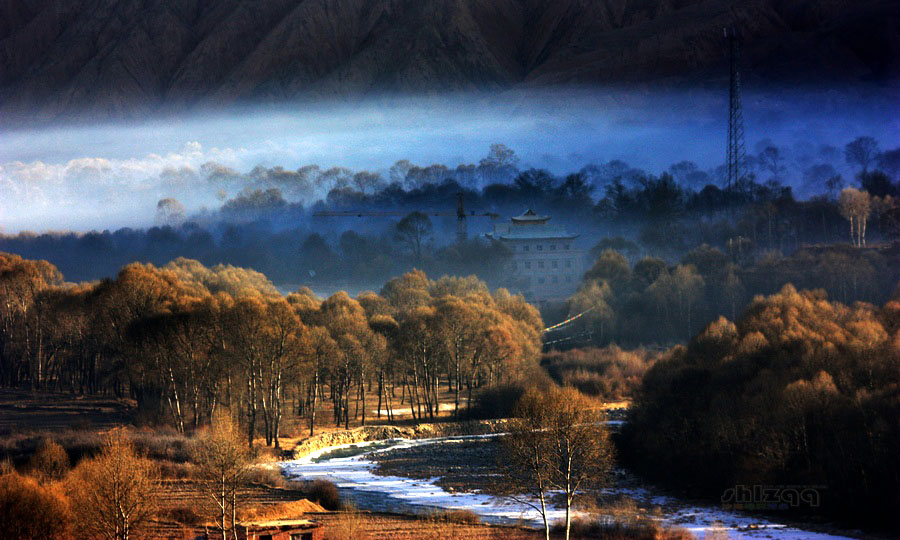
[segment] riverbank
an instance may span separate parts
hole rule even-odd
[[[364,426],[346,430],[323,432],[313,436],[298,440],[292,449],[287,451],[291,459],[300,459],[322,449],[346,445],[395,439],[403,439],[414,440],[430,438],[481,435],[501,433],[505,431],[506,419],[438,423],[423,423],[410,426],[380,425]]]
[[[421,514],[442,510],[466,509],[476,513],[487,523],[524,524],[540,526],[540,515],[530,506],[494,496],[484,487],[490,483],[490,473],[486,469],[491,459],[477,436],[422,439],[403,439],[378,442],[372,441],[321,448],[300,459],[281,464],[286,477],[308,480],[326,478],[336,483],[343,494],[363,509]],[[610,500],[630,498],[641,512],[665,524],[684,528],[701,539],[725,530],[731,539],[756,540],[765,538],[777,540],[844,540],[849,536],[805,528],[800,524],[788,524],[755,515],[726,510],[703,502],[681,500],[642,483],[639,478],[620,470],[604,494]],[[550,520],[558,520],[564,515],[559,507],[550,512]],[[475,449],[481,457],[466,454],[466,449]],[[444,458],[454,452],[460,453],[448,462]],[[472,479],[480,476],[481,487]],[[465,471],[470,467],[476,471],[470,474]]]

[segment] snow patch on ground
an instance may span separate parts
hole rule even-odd
[[[385,445],[385,441],[374,441],[323,448],[300,459],[282,463],[283,472],[287,477],[304,480],[327,479],[333,482],[340,488],[351,492],[361,508],[367,508],[367,500],[375,505],[374,510],[389,510],[395,502],[397,506],[419,508],[424,511],[436,509],[466,509],[478,514],[485,522],[504,523],[522,523],[542,528],[540,513],[526,504],[479,493],[450,493],[435,484],[437,478],[424,480],[393,476],[380,476],[373,473],[376,464],[369,459],[372,454],[398,448],[407,448],[446,441],[491,437],[497,435],[483,435],[412,440],[396,439]],[[671,497],[655,494],[643,488],[632,489],[616,488],[609,492],[630,496],[639,501],[647,501],[663,509],[663,522],[687,529],[701,539],[719,526],[724,527],[732,540],[756,540],[764,538],[778,540],[841,540],[845,537],[807,531],[743,514],[714,507],[688,504]],[[565,519],[564,509],[554,508],[548,512],[548,517],[553,523]],[[358,454],[347,456],[346,450],[359,449]],[[327,458],[332,453],[339,457]]]
[[[339,450],[346,450],[355,447],[362,449],[382,441],[348,444],[325,448],[312,453],[300,459],[282,463],[285,476],[306,480],[325,478],[333,482],[340,488],[366,493],[377,493],[410,505],[421,506],[423,510],[432,509],[466,509],[475,512],[486,521],[505,523],[514,522],[523,522],[536,526],[542,526],[540,515],[537,511],[526,505],[480,493],[451,493],[434,484],[437,479],[422,480],[393,476],[380,476],[372,472],[376,465],[368,459],[372,454],[392,449],[406,448],[442,441],[489,437],[483,436],[413,440],[401,439],[389,447],[377,449],[357,455],[320,460],[326,454]],[[556,509],[550,512],[548,517],[553,520],[564,519],[565,511]]]

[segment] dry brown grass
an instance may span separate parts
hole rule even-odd
[[[181,525],[194,526],[201,524],[204,520],[202,516],[198,514],[194,507],[184,506],[176,506],[178,507],[164,508],[158,511],[157,516],[160,519],[171,520]]]
[[[360,540],[443,540],[447,539],[460,540],[540,540],[544,537],[542,532],[522,528],[494,526],[481,524],[455,523],[443,520],[437,520],[432,516],[408,516],[352,511],[312,515],[313,519],[322,522],[326,539],[341,540],[349,539]]]
[[[305,513],[319,513],[327,511],[323,507],[307,499],[298,500],[266,505],[253,505],[241,509],[239,516],[242,521],[263,520],[292,519],[297,519],[302,518]]]
[[[352,508],[349,508],[341,513],[336,520],[335,520],[326,527],[324,536],[325,540],[368,540],[372,537],[368,534],[365,520],[359,512]]]
[[[430,520],[436,523],[448,523],[467,524],[472,525],[481,523],[481,518],[477,514],[470,510],[464,509],[456,509],[436,513],[429,516]]]

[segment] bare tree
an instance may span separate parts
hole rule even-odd
[[[182,203],[172,197],[159,200],[157,207],[157,213],[156,220],[157,224],[162,225],[177,226],[182,224],[185,220],[186,210]]]
[[[102,538],[110,540],[128,540],[135,535],[154,513],[159,489],[159,474],[155,465],[149,460],[138,455],[124,428],[116,428],[105,436],[100,454],[94,458],[82,461],[72,474],[69,485],[77,529],[87,538]]]
[[[409,249],[417,261],[421,261],[424,246],[432,232],[432,222],[426,214],[416,211],[407,215],[396,225],[395,236],[397,240]]]
[[[841,193],[838,201],[840,214],[850,222],[850,231],[851,241],[855,246],[860,247],[865,246],[865,239],[867,219],[871,212],[872,208],[872,203],[871,198],[867,192],[851,188],[845,188]]]
[[[509,435],[502,439],[504,451],[501,455],[500,467],[503,473],[502,490],[509,498],[528,505],[538,510],[542,517],[546,540],[550,539],[550,525],[547,517],[548,493],[550,486],[550,466],[547,457],[550,452],[550,439],[544,431],[549,413],[543,394],[535,389],[530,389],[516,402],[515,417],[509,424]]]
[[[866,174],[870,165],[873,163],[878,155],[878,143],[874,138],[867,136],[862,136],[847,144],[845,148],[845,158],[848,164],[860,166],[862,174]]]
[[[503,458],[507,493],[527,493],[538,499],[538,503],[529,503],[540,511],[544,521],[546,538],[549,538],[549,524],[547,518],[547,495],[552,491],[559,492],[565,506],[566,516],[566,539],[569,539],[572,507],[580,494],[603,487],[613,464],[614,455],[611,440],[603,422],[603,416],[595,411],[590,400],[575,390],[552,388],[544,394],[533,390],[523,395],[516,407],[516,419],[511,422],[509,436],[505,437]]]
[[[215,524],[219,529],[223,540],[227,540],[229,530],[236,539],[235,520],[237,509],[237,493],[244,480],[250,464],[249,452],[242,440],[240,429],[227,410],[219,408],[214,415],[210,429],[196,441],[192,457],[199,469],[199,477],[203,492],[213,503],[215,511]]]
[[[516,166],[519,160],[514,151],[505,145],[500,143],[495,143],[490,146],[489,155],[481,161],[481,165],[490,165],[496,167],[512,167]]]
[[[787,168],[783,164],[784,159],[780,150],[777,146],[772,145],[768,146],[759,153],[758,158],[759,162],[768,170],[772,178],[780,178]]]

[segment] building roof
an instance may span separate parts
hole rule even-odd
[[[550,216],[540,215],[535,212],[529,208],[522,214],[518,216],[512,217],[512,221],[516,223],[542,223],[548,221],[550,218]]]
[[[556,239],[564,239],[571,240],[576,238],[580,235],[567,233],[564,229],[553,229],[549,230],[541,230],[523,231],[511,230],[507,232],[497,233],[488,233],[488,236],[494,238],[502,240],[533,240]]]
[[[294,528],[315,528],[321,525],[318,522],[307,519],[281,519],[279,520],[267,520],[242,522],[241,525],[248,528],[255,529]]]
[[[571,240],[576,238],[580,235],[567,232],[564,226],[551,225],[547,223],[551,216],[537,214],[530,208],[521,215],[511,218],[511,222],[494,224],[494,230],[485,236],[498,240],[514,241],[519,240],[523,241],[532,240]]]

